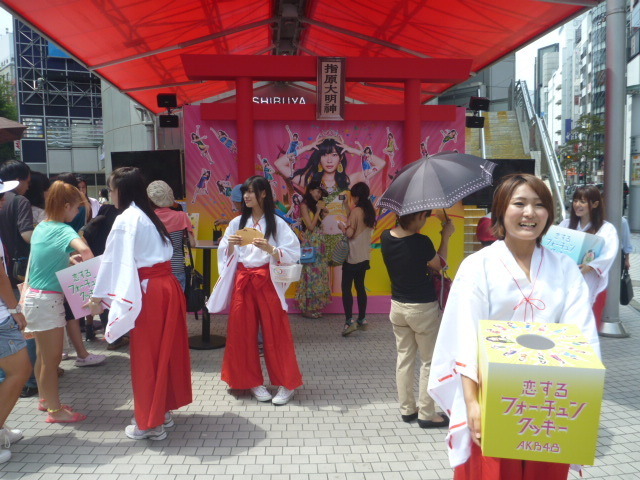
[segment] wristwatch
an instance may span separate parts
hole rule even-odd
[[[8,309],[8,312],[11,314],[19,314],[23,313],[23,309],[22,304],[17,304],[15,308],[13,309]]]

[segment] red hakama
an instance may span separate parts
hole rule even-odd
[[[600,331],[602,324],[602,320],[604,309],[606,305],[607,294],[607,290],[604,290],[598,294],[592,308],[596,322],[597,331]]]
[[[285,387],[291,390],[298,388],[303,384],[302,377],[298,364],[287,312],[283,310],[281,302],[271,280],[268,264],[257,268],[247,268],[239,262],[237,269],[228,322],[226,347],[222,368],[222,379],[233,389],[247,389],[259,386],[264,384],[257,341],[259,325],[262,332],[266,366],[272,384]]]
[[[192,403],[191,369],[186,320],[186,305],[184,293],[176,277],[172,274],[171,263],[167,261],[153,266],[138,269],[140,281],[148,280],[146,291],[142,293],[142,309],[130,334],[130,346],[131,370],[135,417],[139,428],[144,430],[163,425],[166,412]]]
[[[463,464],[454,469],[454,480],[567,480],[570,465],[565,464],[487,457],[483,456],[481,450],[476,444],[472,444],[470,458]]]

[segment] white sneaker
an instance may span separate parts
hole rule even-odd
[[[164,428],[169,428],[174,427],[175,423],[172,417],[172,412],[170,411],[165,413],[165,419],[163,425]],[[131,420],[132,425],[138,426],[134,416]]]
[[[11,452],[8,450],[0,449],[0,464],[4,463],[9,461],[11,457]]]
[[[261,402],[265,402],[271,400],[272,396],[266,388],[266,387],[262,385],[260,386],[251,388],[250,390],[255,399]]]
[[[167,437],[167,433],[162,425],[161,426],[146,430],[141,430],[135,425],[130,425],[125,428],[125,432],[126,436],[132,439],[138,440],[147,439],[154,441],[162,440]]]
[[[23,438],[23,434],[21,430],[16,429],[12,429],[5,424],[1,430],[0,428],[0,444],[8,448],[12,444],[17,442]]]
[[[271,402],[275,405],[285,405],[293,398],[295,390],[290,390],[283,386],[280,386],[276,395]]]
[[[84,359],[78,357],[75,362],[75,366],[80,367],[92,366],[96,366],[101,364],[105,362],[107,356],[103,355],[94,354],[90,354]]]

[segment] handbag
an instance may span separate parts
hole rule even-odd
[[[198,312],[204,309],[205,305],[206,296],[203,289],[204,281],[203,275],[195,269],[192,252],[188,237],[187,231],[185,228],[184,235],[184,242],[186,243],[189,255],[190,265],[185,266],[186,281],[185,292],[187,308],[187,311],[192,312]]]
[[[213,242],[218,242],[221,238],[223,234],[223,230],[216,226],[214,226],[213,233]]]
[[[330,266],[339,266],[343,264],[347,260],[349,252],[349,244],[347,236],[343,235],[342,237],[335,247],[332,253],[332,256],[330,260]]]
[[[448,266],[445,261],[445,264],[440,271],[434,269],[430,267],[427,267],[428,274],[432,276],[433,282],[437,297],[440,309],[444,310],[449,294],[452,282],[451,278],[447,275]],[[443,262],[444,259],[440,257]]]
[[[24,281],[26,276],[27,269],[29,257],[18,257],[12,259],[13,265],[12,272],[12,276],[15,281]]]
[[[277,264],[270,263],[270,272],[271,278],[273,282],[286,283],[292,283],[300,280],[301,273],[302,269],[302,265],[298,263],[289,265]]]
[[[620,305],[628,305],[634,297],[634,294],[632,282],[628,269],[624,268],[621,273],[620,288]]]
[[[317,259],[317,252],[316,247],[310,246],[302,246],[300,252],[300,264],[308,264],[315,263]]]

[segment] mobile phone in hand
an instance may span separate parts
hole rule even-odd
[[[346,199],[346,195],[339,195],[338,198],[340,200],[344,200]]]

